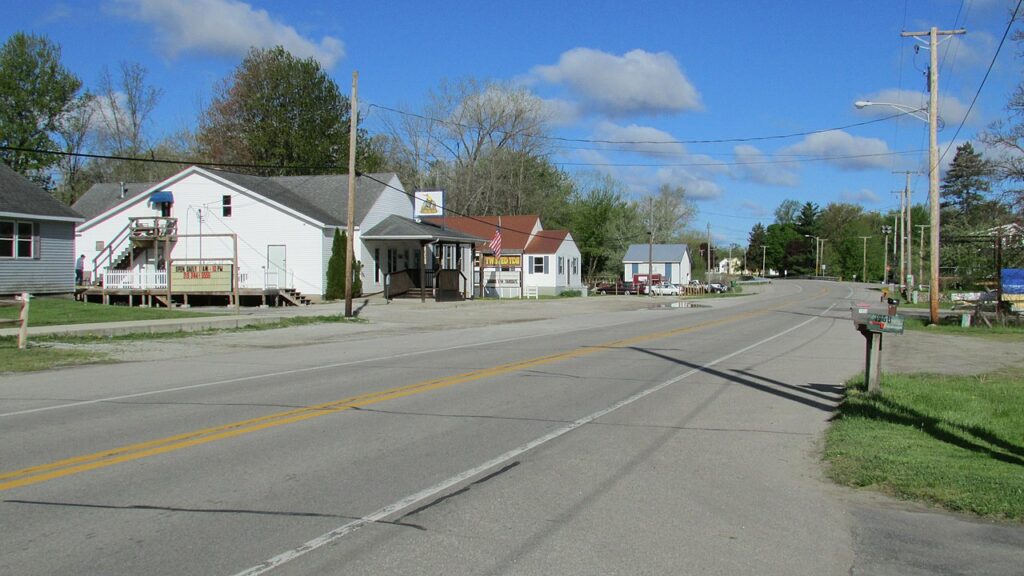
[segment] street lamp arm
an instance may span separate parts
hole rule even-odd
[[[916,108],[902,104],[887,102],[878,102],[863,100],[854,102],[854,106],[858,109],[863,109],[870,106],[885,106],[893,108],[907,115],[911,116],[924,122],[929,122],[930,115],[928,107],[924,107]],[[944,128],[944,122],[941,117],[937,117],[936,120],[940,131]]]

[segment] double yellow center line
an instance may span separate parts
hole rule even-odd
[[[0,491],[27,486],[96,469],[243,435],[279,426],[296,423],[358,407],[363,407],[379,403],[556,362],[586,356],[607,348],[626,348],[637,344],[763,315],[781,306],[739,314],[686,327],[663,331],[509,363],[447,377],[431,379],[404,386],[377,391],[329,402],[286,411],[121,447],[0,474]]]

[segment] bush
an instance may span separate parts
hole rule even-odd
[[[560,292],[559,297],[580,297],[583,293],[579,290],[568,290]]]

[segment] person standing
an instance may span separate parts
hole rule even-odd
[[[83,253],[76,261],[75,269],[75,273],[76,285],[82,285],[83,281],[85,264],[85,256]]]

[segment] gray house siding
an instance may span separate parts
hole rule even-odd
[[[61,294],[74,292],[74,272],[75,252],[74,223],[68,222],[37,220],[34,222],[39,232],[38,239],[34,247],[37,251],[32,259],[0,259],[0,294],[6,295],[27,292],[34,294]],[[29,219],[18,219],[24,221]]]

